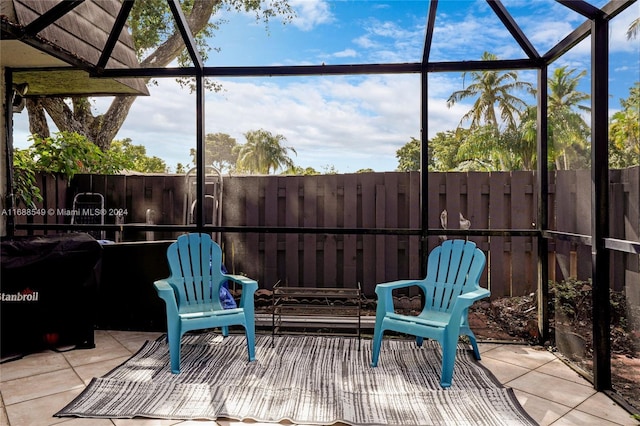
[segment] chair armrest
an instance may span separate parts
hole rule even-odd
[[[483,298],[490,296],[490,291],[483,288],[479,288],[471,292],[465,293],[457,297],[454,304],[452,311],[452,317],[460,317],[465,309],[469,308],[474,302]]]
[[[397,281],[382,283],[376,285],[375,292],[378,296],[377,309],[376,315],[383,315],[389,312],[394,312],[393,299],[393,295],[392,293],[394,289],[404,288],[414,286],[421,287],[424,292],[426,288],[424,282],[420,280],[397,280]]]
[[[466,293],[459,296],[458,299],[468,300],[471,302],[473,302],[489,296],[490,296],[490,292],[488,289],[482,288],[478,288],[478,289],[471,292]]]
[[[175,293],[173,288],[166,279],[160,279],[162,280],[157,280],[153,283],[160,297],[164,298],[166,297],[170,297],[175,299]]]
[[[423,286],[423,280],[398,280],[396,281],[381,283],[376,285],[376,293],[378,293],[378,288],[381,291],[386,291],[413,286]]]
[[[242,285],[242,291],[239,304],[239,307],[243,308],[248,313],[253,316],[254,306],[254,295],[258,287],[257,281],[242,275],[224,274],[224,277]]]
[[[242,275],[227,274],[223,274],[224,277],[237,283],[241,284],[243,287],[243,292],[247,291],[251,293],[255,292],[258,288],[258,284],[257,281]]]
[[[178,315],[178,302],[176,298],[176,294],[173,287],[169,283],[167,279],[162,279],[154,282],[159,297],[163,299],[166,305],[168,315]]]

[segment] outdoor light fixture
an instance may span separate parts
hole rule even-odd
[[[29,87],[28,83],[24,82],[26,83],[14,84],[13,85],[12,101],[13,113],[20,113],[25,105],[25,98],[24,98],[28,91]]]

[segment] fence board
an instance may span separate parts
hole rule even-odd
[[[186,224],[186,219],[184,215],[185,206],[184,202],[185,184],[183,179],[172,179],[168,176],[164,181],[165,186],[162,192],[162,203],[158,213],[156,211],[156,217],[157,223],[164,224]],[[177,233],[166,232],[157,234],[155,239],[159,240],[166,239],[173,239],[178,237]],[[117,205],[124,205],[124,200],[119,200]],[[222,208],[224,208],[224,199],[223,204]]]
[[[624,185],[622,182],[622,170],[610,170],[609,177],[611,182],[610,186],[609,201],[610,217],[614,217],[615,211],[623,211],[625,208],[625,202]],[[624,263],[626,254],[613,252],[610,257],[611,266],[610,275],[610,281],[614,290],[621,291],[620,284],[624,281],[625,267]],[[613,238],[624,238],[624,230],[626,221],[620,221],[612,220],[609,224],[609,235]]]
[[[466,176],[467,208],[466,206],[467,217],[471,224],[471,229],[489,229],[489,212],[487,208],[489,204],[489,174],[482,172],[468,172]],[[475,237],[469,238],[482,250],[486,252],[489,250],[489,237],[483,236],[481,237]],[[488,286],[488,268],[485,268],[481,280],[481,284],[484,288]]]
[[[510,284],[510,259],[505,247],[505,237],[490,237],[489,242],[490,246],[488,263],[489,269],[489,284],[493,297],[501,297],[509,294]],[[507,180],[507,174],[498,172],[492,172],[490,177],[489,198],[489,217],[491,229],[503,229],[507,227],[507,219],[505,216],[505,191]]]
[[[469,172],[467,175],[466,185],[467,189],[467,207],[466,209],[467,217],[471,222],[471,229],[488,229],[489,223],[488,211],[485,207],[488,205],[489,187],[489,174],[480,172]],[[487,237],[482,237],[485,241]]]
[[[376,249],[377,237],[372,235],[362,235],[362,291],[366,294],[373,296],[377,277],[375,252],[376,254]],[[362,226],[365,228],[374,228],[376,225],[376,182],[377,174],[371,174],[367,173],[360,176],[361,188],[361,194]]]
[[[640,241],[640,166],[622,170],[621,178],[624,188],[625,209],[614,210],[614,212],[619,212],[624,211],[625,223],[625,227],[624,232],[625,238],[634,241]],[[636,331],[640,326],[640,256],[627,253],[615,254],[623,258],[624,269],[620,269],[624,273],[624,277],[620,281],[624,282],[624,287],[631,326],[635,327]],[[615,288],[621,288],[617,284]]]
[[[333,228],[337,226],[337,219],[336,215],[337,211],[337,175],[328,175],[323,179],[324,183],[323,190],[323,204],[322,208],[323,216],[323,223],[325,227]],[[336,285],[337,275],[336,267],[337,257],[337,235],[325,234],[323,248],[323,276],[322,287],[332,287]]]
[[[623,239],[634,241],[640,241],[640,166],[636,166],[628,169],[624,169],[622,173],[621,180],[624,186],[624,192],[626,211],[622,210],[614,210],[613,214],[623,211],[626,219]]]
[[[318,180],[315,176],[303,179],[303,226],[313,228],[317,227],[318,193]],[[317,237],[313,234],[303,234],[304,247],[303,256],[303,280],[307,283],[317,283],[317,268],[318,262]]]
[[[445,207],[447,211],[447,215],[448,219],[446,229],[460,229],[460,214],[469,216],[466,212],[462,212],[461,197],[462,197],[461,186],[461,181],[462,175],[458,173],[454,174],[446,174],[445,180],[446,194],[446,203]]]
[[[359,182],[356,175],[348,175],[344,177],[343,205],[342,210],[344,215],[343,224],[345,228],[357,228],[358,198],[358,192]],[[342,282],[344,287],[353,288],[357,288],[357,239],[356,235],[349,234],[343,236],[343,277]]]
[[[421,225],[420,202],[421,198],[420,191],[421,183],[420,174],[416,172],[411,172],[409,176],[410,179],[408,209],[409,217],[409,227],[415,229],[419,229]],[[408,236],[408,258],[409,266],[407,278],[423,278],[420,251],[420,236]],[[414,292],[411,296],[418,294],[418,290],[414,288]]]
[[[243,222],[243,217],[242,213],[245,209],[241,206],[239,197],[240,185],[239,181],[231,179],[225,183],[223,201],[223,206],[222,219],[223,223],[229,226],[241,226]],[[241,265],[236,263],[235,249],[237,244],[239,244],[238,235],[228,233],[223,235],[221,244],[225,256],[224,260],[227,270],[234,274],[238,274],[241,270]]]
[[[300,272],[300,267],[301,261],[299,257],[300,252],[299,247],[299,236],[296,234],[286,234],[285,239],[286,243],[285,248],[285,252],[287,267],[287,272],[284,280],[291,286],[303,286],[314,287],[316,283],[309,283],[301,281]],[[285,198],[285,226],[290,227],[296,227],[300,226],[299,219],[299,197],[298,178],[294,176],[289,176],[280,178],[283,190],[283,194]]]
[[[137,203],[141,203],[141,209],[144,214],[140,219],[140,223],[145,224],[149,221],[151,221],[156,212],[162,210],[162,189],[165,185],[165,177],[160,175],[156,176],[144,176],[142,180],[143,190],[142,200],[138,199]],[[210,200],[207,199],[205,203],[205,211],[210,212]],[[204,214],[208,223],[210,223],[210,214]]]
[[[107,180],[107,176],[103,175],[91,175],[91,183],[92,183],[90,191],[91,192],[103,194],[108,194],[108,190],[107,189],[108,185]],[[113,206],[109,202],[109,196],[104,195],[105,207],[107,209],[113,209]],[[108,223],[109,215],[105,218],[105,223]]]
[[[278,268],[278,235],[269,233],[264,235],[264,267],[263,274],[264,278],[261,287],[272,289],[275,284],[283,276]],[[264,205],[265,215],[264,226],[278,226],[278,180],[274,179],[269,179],[264,181]]]
[[[385,209],[384,218],[381,228],[396,228],[398,225],[398,216],[400,212],[398,208],[398,173],[384,173],[384,181],[383,188],[385,199],[384,207]],[[388,281],[396,279],[398,275],[398,236],[383,236],[384,246],[384,272],[385,280]]]
[[[432,229],[442,229],[441,216],[446,207],[446,184],[445,186],[446,176],[444,173],[430,173],[428,181],[427,203],[428,227]],[[435,246],[441,242],[444,237],[435,238],[429,238],[427,241],[427,251],[430,252]],[[425,275],[423,270],[422,276]]]
[[[575,170],[576,180],[576,194],[575,198],[576,202],[575,207],[576,223],[575,227],[576,233],[584,235],[591,235],[591,174],[590,170]],[[591,265],[592,261],[591,247],[583,245],[579,245],[575,247],[574,264],[572,266],[575,273],[575,277],[582,280],[587,280],[591,278],[592,273],[592,269]]]
[[[386,274],[387,269],[385,256],[386,252],[385,241],[385,237],[377,234],[375,246],[376,250],[375,257],[375,265],[376,275],[375,279],[376,283],[384,282],[388,281]],[[376,198],[375,203],[375,213],[376,211],[375,224],[375,228],[384,228],[386,224],[386,192],[383,184],[377,184],[375,187]]]
[[[144,184],[142,176],[129,176],[127,180],[126,205],[131,207],[132,214],[130,216],[128,223],[139,223],[144,221],[143,209],[139,208],[138,204],[144,192]]]
[[[242,260],[242,272],[251,277],[255,277],[262,273],[263,267],[263,256],[260,256],[259,249],[259,234],[255,233],[247,233],[242,240],[243,242],[241,249],[236,255]],[[243,198],[245,223],[250,224],[258,224],[260,221],[260,196],[262,180],[258,178],[252,178],[251,184],[244,186]]]
[[[574,232],[585,235],[591,235],[591,175],[590,170],[577,170],[575,173],[575,197],[574,195],[575,205],[566,208],[572,208],[574,211],[575,219]]]
[[[46,209],[47,213],[45,217],[38,218],[30,217],[15,217],[17,223],[24,221],[31,223],[46,223],[59,224],[70,223],[70,216],[67,210],[71,208],[67,198],[67,180],[62,176],[42,175],[36,179],[40,188],[43,199],[42,207]],[[37,231],[33,233],[39,235],[46,234],[46,231]],[[49,215],[49,212],[53,212],[53,215]]]
[[[532,254],[531,249],[531,237],[511,237],[511,258],[512,262],[511,275],[511,295],[521,296],[533,292],[536,287],[536,283],[534,279],[536,267],[535,258]],[[511,195],[510,199],[511,209],[511,227],[518,229],[531,229],[531,225],[534,220],[532,216],[533,212],[533,174],[526,172],[513,172],[511,178]]]
[[[548,207],[547,218],[548,222],[547,225],[548,229],[553,230],[558,230],[555,211],[556,199],[556,186],[557,188],[556,179],[556,173],[550,172],[548,174]]]
[[[576,192],[576,174],[570,171],[560,171],[556,173],[556,185],[555,210],[554,214],[556,222],[556,230],[566,232],[575,232],[576,228],[576,204],[575,200]],[[556,241],[555,248],[556,267],[555,276],[555,280],[559,282],[571,278],[571,252],[576,250],[571,243],[564,241]]]
[[[640,166],[622,170],[621,180],[624,186],[625,209],[614,210],[611,217],[615,217],[615,212],[624,212],[625,223],[624,234],[624,238],[633,241],[640,241]],[[620,279],[626,286],[626,292],[630,305],[634,306],[634,316],[636,325],[640,325],[640,283],[640,256],[629,254],[620,254],[624,259],[624,277]]]
[[[68,180],[62,176],[58,176],[54,177],[55,181],[52,186],[53,192],[53,196],[55,197],[55,201],[54,205],[60,207],[69,205],[68,188]],[[71,217],[67,216],[55,218],[57,223],[70,223],[70,218]]]

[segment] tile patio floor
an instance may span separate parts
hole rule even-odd
[[[34,426],[60,424],[71,426],[167,426],[171,425],[194,426],[214,425],[229,426],[264,426],[264,423],[225,420],[211,421],[181,421],[141,419],[98,419],[56,418],[51,416],[80,393],[93,377],[99,377],[122,363],[138,350],[145,341],[159,337],[161,333],[113,331],[95,331],[96,349],[61,352],[48,351],[30,355],[18,360],[0,364],[0,425],[21,426]],[[482,362],[505,386],[512,387],[525,410],[541,425],[563,426],[568,425],[640,425],[628,413],[605,394],[596,392],[590,384],[550,352],[538,348],[522,345],[482,343],[480,347],[482,354]]]

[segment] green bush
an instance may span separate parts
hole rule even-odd
[[[34,159],[27,150],[15,149],[13,153],[13,191],[17,204],[23,203],[26,208],[35,208],[35,203],[43,200],[39,189],[36,184],[36,168]]]
[[[563,317],[572,322],[590,322],[592,315],[592,283],[590,279],[586,281],[571,278],[561,282],[550,281],[549,289],[550,295],[550,313],[554,313],[561,314]],[[612,325],[626,327],[627,323],[626,300],[624,293],[610,290],[611,321]]]
[[[35,206],[35,202],[42,201],[42,197],[36,183],[35,177],[37,173],[63,174],[69,181],[77,173],[112,174],[117,173],[124,168],[124,157],[111,153],[106,153],[90,141],[86,137],[74,132],[62,132],[56,133],[53,137],[42,138],[36,135],[30,137],[31,145],[23,150],[14,148],[13,157],[14,174],[13,189],[18,207],[21,203],[30,208]]]
[[[572,322],[588,320],[591,316],[591,308],[592,302],[591,298],[592,286],[590,281],[586,282],[572,278],[561,282],[551,282],[549,287],[550,291],[551,299],[555,301],[551,306],[555,313],[560,314]]]

